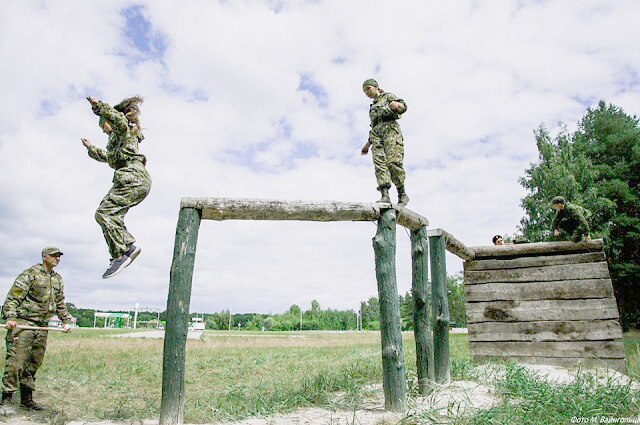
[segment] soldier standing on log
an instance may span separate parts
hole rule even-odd
[[[50,318],[55,314],[64,322],[63,332],[71,332],[70,324],[73,319],[66,307],[64,295],[64,286],[61,276],[53,270],[59,263],[62,252],[56,247],[48,247],[42,250],[42,264],[37,264],[22,272],[16,279],[8,294],[2,309],[3,316],[6,320],[6,362],[2,385],[2,402],[0,406],[4,414],[16,413],[11,403],[14,392],[19,389],[21,396],[20,405],[27,410],[40,410],[44,409],[33,401],[32,394],[35,387],[35,375],[44,358],[48,334],[47,330],[38,330],[18,329],[19,325],[46,327]]]
[[[130,264],[142,250],[134,245],[135,239],[126,229],[124,218],[129,209],[143,201],[149,193],[151,186],[151,178],[145,167],[147,158],[139,152],[138,145],[144,139],[139,120],[139,105],[144,100],[138,96],[127,98],[114,107],[91,96],[86,99],[91,103],[93,112],[100,117],[99,125],[109,137],[106,150],[95,147],[86,139],[81,139],[90,157],[100,162],[106,162],[114,170],[113,185],[96,210],[95,217],[101,227],[111,255],[110,265],[101,278],[105,279],[114,276]]]
[[[405,101],[388,92],[384,91],[378,87],[378,83],[373,79],[368,79],[363,84],[363,90],[367,97],[373,99],[369,113],[371,124],[368,140],[361,151],[361,155],[366,155],[371,147],[378,189],[381,193],[380,203],[390,203],[389,190],[393,181],[398,191],[398,205],[404,207],[410,201],[404,189],[405,171],[403,167],[404,148],[403,143],[403,138],[400,126],[397,121],[407,108]]]
[[[590,212],[581,206],[573,203],[566,202],[564,197],[560,196],[555,196],[552,201],[552,207],[556,212],[553,220],[552,227],[553,236],[557,238],[568,237],[574,242],[580,241],[583,237],[587,242],[591,241],[588,219]]]

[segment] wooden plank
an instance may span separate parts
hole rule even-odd
[[[614,296],[611,279],[584,279],[582,280],[569,280],[553,282],[498,283],[467,285],[465,281],[464,291],[467,302],[525,300],[560,299],[610,298]]]
[[[588,253],[568,254],[526,257],[518,257],[511,259],[484,259],[472,261],[465,261],[463,265],[465,271],[490,270],[549,266],[563,264],[572,264],[598,262],[602,262],[606,261],[606,256],[604,252],[590,252]]]
[[[412,230],[417,230],[429,224],[428,219],[410,210],[400,207],[393,207],[389,204],[364,203],[329,201],[291,201],[243,198],[187,198],[181,198],[181,208],[194,208],[202,210],[202,218],[213,220],[270,220],[319,221],[323,222],[338,221],[377,221],[381,210],[395,208],[397,216],[397,223]]]
[[[470,248],[466,247],[463,243],[458,240],[451,234],[447,232],[442,229],[431,229],[426,232],[429,237],[440,236],[444,236],[446,243],[446,250],[459,257],[465,260],[473,260],[475,256],[474,252]]]
[[[572,368],[580,365],[590,367],[608,368],[622,373],[626,373],[626,363],[624,359],[607,359],[577,358],[536,357],[518,356],[501,357],[493,356],[477,356],[473,358],[479,362],[485,362],[497,360],[508,360],[521,364],[544,365],[558,366],[566,368]]]
[[[464,273],[464,281],[466,285],[493,282],[530,282],[571,280],[580,279],[596,279],[609,278],[609,270],[606,262],[588,263],[578,264],[556,265],[544,267],[534,267],[513,269],[466,271]]]
[[[406,407],[406,379],[403,353],[401,320],[397,287],[395,258],[396,250],[396,215],[394,210],[385,210],[378,222],[377,232],[373,240],[373,245],[375,256],[375,264],[379,298],[381,322],[381,340],[383,371],[383,387],[385,398],[385,410],[396,411],[403,411]]]
[[[606,340],[623,338],[619,322],[615,320],[603,320],[601,321],[546,321],[506,323],[498,322],[491,322],[472,324],[468,324],[469,341],[571,341],[598,340]]]
[[[553,321],[562,320],[588,320],[619,319],[619,314],[615,298],[607,298],[567,300],[501,301],[466,303],[465,308],[468,323],[497,322],[516,322],[549,320]]]
[[[590,242],[582,241],[576,243],[569,241],[528,243],[522,244],[515,244],[488,246],[483,246],[469,247],[474,252],[476,260],[484,257],[489,258],[512,257],[517,256],[546,254],[557,253],[572,253],[583,252],[602,251],[604,244],[603,239],[594,239]]]
[[[552,342],[514,342],[510,341],[504,342],[470,342],[469,347],[474,356],[497,356],[501,357],[520,356],[580,358],[588,357],[605,358],[624,359],[624,344],[622,339],[616,340],[592,341]]]

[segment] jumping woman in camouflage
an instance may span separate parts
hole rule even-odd
[[[135,239],[126,229],[124,218],[129,209],[145,199],[151,189],[151,179],[145,167],[146,157],[139,153],[138,145],[144,139],[139,120],[139,105],[144,100],[138,96],[128,98],[113,107],[91,96],[86,99],[91,103],[93,112],[100,117],[99,125],[109,138],[106,150],[94,146],[86,139],[81,139],[91,158],[100,162],[105,162],[114,170],[113,185],[96,210],[95,217],[101,227],[111,255],[110,266],[103,275],[104,279],[114,276],[130,264],[142,250],[134,245]]]

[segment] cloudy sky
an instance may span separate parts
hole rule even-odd
[[[400,122],[404,133],[409,208],[431,220],[431,228],[444,228],[468,246],[487,245],[495,233],[514,234],[524,213],[519,205],[524,193],[517,180],[537,157],[533,131],[542,124],[556,135],[563,122],[571,131],[587,109],[603,98],[633,115],[640,113],[640,32],[636,29],[640,3],[629,1],[521,1],[239,0],[132,1],[28,0],[0,3],[0,162],[0,297],[4,296],[18,274],[40,260],[40,250],[46,245],[58,245],[66,254],[57,270],[65,279],[67,300],[82,308],[131,310],[136,306],[165,309],[180,197],[209,197],[372,202],[378,199],[371,157],[359,155],[368,133],[368,100],[360,88],[365,79],[375,77],[382,88],[406,100],[409,109]],[[377,294],[371,238],[377,229],[375,223],[203,221],[199,236],[190,311],[281,312],[296,304],[307,310],[315,298],[322,308],[357,309],[359,302]],[[103,148],[107,140],[84,97],[92,95],[112,104],[137,93],[144,97],[142,123],[147,137],[141,145],[154,185],[147,199],[128,213],[126,223],[143,252],[129,268],[110,280],[101,279],[110,257],[93,212],[111,185],[112,169],[88,158],[81,137]],[[397,251],[398,287],[402,294],[410,289],[409,233],[399,226]],[[461,271],[462,261],[449,255],[448,273]]]

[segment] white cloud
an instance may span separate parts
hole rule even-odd
[[[410,107],[401,121],[406,143],[407,187],[411,209],[429,218],[433,228],[442,227],[470,246],[489,243],[495,233],[514,233],[522,215],[518,202],[525,192],[516,181],[537,155],[532,131],[542,123],[554,133],[562,121],[572,129],[588,107],[605,98],[632,115],[640,111],[638,32],[632,32],[640,4],[597,1],[571,2],[504,1],[485,3],[463,0],[445,2],[321,1],[216,2],[193,0],[177,4],[165,1],[74,2],[3,2],[0,6],[0,84],[4,102],[0,103],[0,165],[6,177],[0,182],[0,296],[19,272],[37,262],[42,246],[56,243],[66,252],[59,269],[66,281],[68,301],[82,307],[132,309],[135,304],[165,308],[177,216],[181,197],[235,197],[373,202],[378,198],[370,156],[359,155],[368,133],[368,101],[360,89],[363,80],[374,76],[383,88],[405,99]],[[196,265],[192,308],[210,312],[230,307],[237,312],[281,312],[294,303],[307,309],[314,298],[324,307],[353,308],[376,292],[372,245],[374,223],[334,223],[202,222]],[[108,263],[108,252],[92,213],[110,186],[112,170],[88,158],[79,138],[86,137],[100,147],[107,143],[84,97],[92,94],[113,104],[134,93],[145,97],[142,120],[146,137],[140,148],[147,158],[154,185],[148,198],[127,215],[127,227],[137,238],[144,252],[128,270],[108,281],[99,278]],[[398,288],[403,292],[410,289],[410,257],[406,232],[398,229]],[[125,28],[124,10],[139,12],[148,35]],[[448,255],[450,273],[460,270],[462,261]],[[148,52],[138,50],[135,43],[155,43]]]

